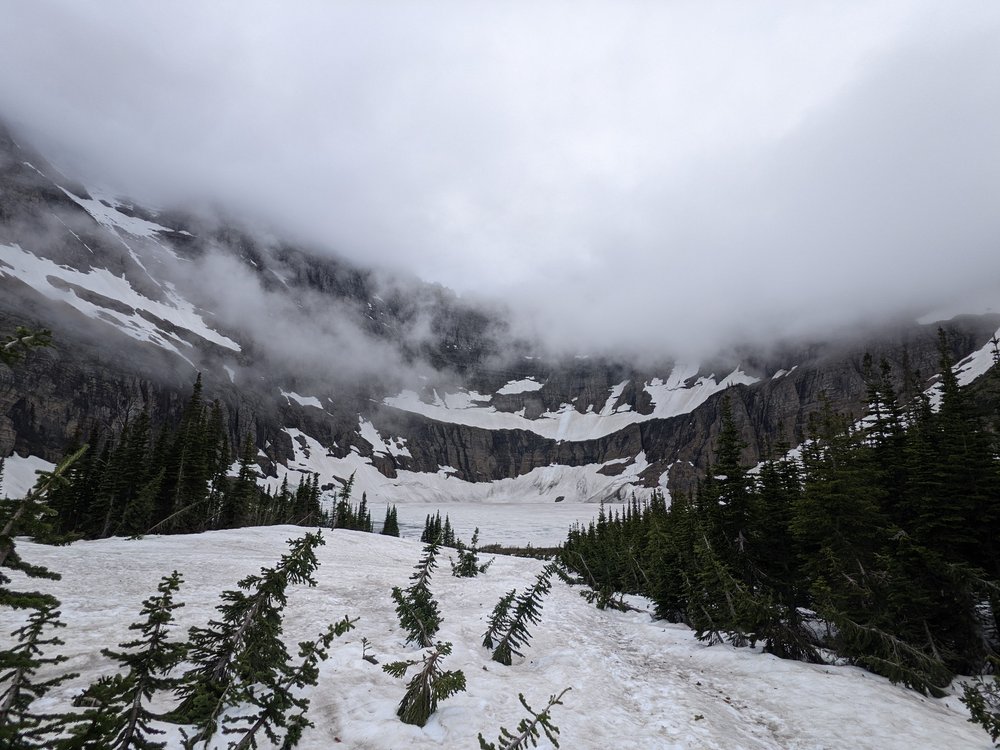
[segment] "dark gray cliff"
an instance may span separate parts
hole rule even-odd
[[[437,420],[381,405],[405,386],[425,393],[464,391],[484,394],[494,410],[532,420],[570,407],[580,413],[625,410],[642,418],[653,414],[654,403],[644,384],[669,377],[674,362],[638,367],[601,357],[549,360],[510,335],[503,312],[470,305],[442,287],[373,271],[255,232],[236,222],[178,211],[153,212],[124,201],[96,201],[87,190],[62,176],[0,128],[0,334],[20,325],[53,329],[54,347],[34,353],[15,371],[0,365],[0,456],[31,453],[55,461],[75,433],[115,430],[146,406],[156,425],[174,420],[186,401],[197,372],[202,371],[206,397],[221,402],[233,445],[249,432],[268,457],[260,462],[269,473],[293,457],[295,448],[285,428],[299,428],[341,458],[356,450],[388,477],[402,470],[433,473],[448,465],[460,477],[476,483],[520,476],[540,467],[609,464],[600,473],[614,476],[642,454],[648,464],[640,478],[655,487],[668,473],[674,490],[689,487],[711,460],[720,425],[720,392],[689,412],[668,418],[643,419],[591,440],[555,440],[526,429],[486,429]],[[767,352],[744,351],[721,357],[688,380],[715,374],[717,380],[739,367],[758,382],[727,389],[746,444],[745,461],[755,464],[780,442],[801,443],[808,419],[824,395],[836,410],[861,416],[866,390],[861,364],[865,353],[888,361],[897,375],[918,369],[925,380],[938,371],[936,326],[896,325],[851,339],[784,344]],[[335,351],[300,360],[283,359],[260,333],[260,322],[277,315],[276,309],[299,311],[301,322],[323,317],[316,330],[347,330],[358,344],[351,358],[374,350],[385,366],[361,371]],[[224,317],[214,303],[231,292],[225,278],[192,285],[189,270],[214,253],[257,282],[269,300],[248,317]],[[955,361],[987,343],[1000,323],[994,316],[959,318],[945,324]],[[379,431],[405,439],[409,457],[375,452],[359,431],[359,417],[372,420]],[[133,297],[125,299],[86,283],[90,271],[125,280]],[[180,296],[190,300],[197,326],[166,318]],[[311,341],[299,331],[271,326],[270,335],[306,338],[304,349],[323,349],[324,340]],[[498,393],[506,383],[531,378],[539,387],[518,393]],[[151,223],[156,231],[129,233],[129,218]],[[41,271],[31,273],[14,267],[33,260]]]

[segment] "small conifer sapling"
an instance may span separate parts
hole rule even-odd
[[[180,574],[175,571],[162,579],[157,588],[158,594],[146,600],[141,611],[146,620],[130,625],[129,629],[139,631],[139,638],[119,645],[122,652],[104,648],[101,653],[126,667],[126,672],[102,678],[83,693],[93,707],[84,714],[72,733],[82,743],[78,746],[100,746],[109,750],[154,750],[165,747],[165,743],[153,741],[149,736],[163,734],[163,730],[152,727],[151,722],[159,717],[150,710],[148,704],[155,693],[174,689],[180,681],[168,675],[185,656],[187,646],[182,642],[169,642],[168,637],[174,611],[184,605],[173,600],[182,582]],[[75,746],[71,739],[66,746]]]
[[[524,656],[520,649],[525,646],[530,638],[529,624],[537,625],[541,621],[542,599],[551,589],[551,576],[554,571],[554,566],[550,564],[541,572],[532,586],[518,596],[515,589],[509,592],[499,601],[490,617],[488,629],[484,637],[484,647],[493,649],[492,660],[505,665],[511,665],[513,656]]]
[[[0,651],[0,747],[15,749],[42,746],[43,738],[53,733],[58,733],[63,725],[63,716],[31,712],[31,704],[53,688],[77,676],[74,672],[46,680],[35,679],[40,668],[65,662],[67,657],[60,655],[50,657],[44,656],[44,650],[49,647],[63,645],[63,641],[55,636],[46,636],[46,630],[65,626],[59,619],[59,612],[54,609],[55,604],[50,603],[33,610],[26,624],[11,633],[18,643],[11,650]]]
[[[254,691],[279,685],[293,672],[287,650],[282,640],[282,610],[287,600],[287,585],[302,583],[315,586],[313,574],[318,565],[314,548],[325,543],[320,533],[310,533],[296,540],[289,540],[290,549],[274,568],[262,568],[260,574],[248,576],[239,582],[239,589],[222,592],[223,603],[217,607],[222,618],[210,622],[208,628],[191,628],[188,659],[192,666],[184,675],[178,692],[183,701],[170,718],[179,723],[194,724],[198,731],[189,741],[189,745],[208,740],[217,732],[220,716],[225,708],[250,701]]]
[[[558,696],[552,695],[544,709],[539,712],[535,712],[526,701],[523,694],[519,693],[518,697],[521,704],[529,715],[518,723],[514,733],[502,726],[496,743],[488,743],[480,732],[478,736],[481,750],[526,750],[530,747],[537,747],[542,732],[553,746],[558,749],[559,745],[558,737],[559,731],[558,727],[552,724],[550,712],[554,706],[563,705],[562,698],[571,688],[567,687]]]
[[[489,561],[484,564],[480,564],[478,554],[479,531],[477,527],[474,532],[469,546],[467,548],[460,540],[456,540],[456,547],[458,554],[458,562],[451,561],[452,574],[456,577],[475,577],[489,568],[493,561]]]
[[[432,646],[433,638],[442,623],[438,605],[429,588],[430,578],[435,567],[438,550],[438,545],[432,541],[423,548],[423,555],[410,579],[413,583],[405,590],[393,586],[391,595],[396,604],[396,610],[401,627],[408,632],[407,643],[415,642],[422,647]]]
[[[452,652],[452,643],[440,642],[421,660],[413,660],[394,662],[383,665],[383,670],[394,677],[403,678],[410,666],[421,665],[420,669],[409,682],[404,696],[397,709],[397,714],[404,723],[424,727],[429,717],[436,711],[438,702],[466,689],[466,679],[463,671],[444,671],[439,664],[443,658]]]
[[[356,621],[346,618],[329,626],[316,640],[300,642],[299,647],[300,664],[287,673],[278,684],[267,686],[264,690],[253,689],[248,693],[249,702],[257,711],[252,714],[235,717],[232,726],[223,727],[223,732],[229,734],[242,733],[239,739],[229,745],[232,750],[244,750],[257,747],[258,736],[263,733],[270,742],[286,750],[295,747],[301,739],[304,729],[314,725],[305,716],[310,704],[309,697],[293,692],[317,685],[319,674],[319,663],[326,660],[333,640],[343,635],[353,628]],[[277,731],[280,727],[285,730],[282,738]]]

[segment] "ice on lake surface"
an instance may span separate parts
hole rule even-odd
[[[515,546],[554,546],[565,541],[569,527],[577,521],[585,525],[598,516],[600,505],[588,503],[520,503],[500,504],[476,502],[462,503],[448,503],[439,504],[397,504],[399,526],[402,538],[419,539],[427,516],[440,511],[442,519],[447,515],[458,536],[464,541],[469,541],[475,528],[480,528],[480,545],[496,543]],[[385,511],[374,506],[371,510],[376,530],[380,530]],[[607,514],[623,508],[622,504],[610,504],[605,506]]]

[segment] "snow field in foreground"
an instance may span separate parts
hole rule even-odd
[[[285,637],[294,655],[296,642],[315,637],[327,624],[346,615],[359,618],[356,628],[335,643],[311,697],[310,717],[315,723],[299,746],[307,749],[477,748],[477,732],[493,742],[502,724],[512,730],[522,715],[518,691],[537,709],[567,685],[573,688],[553,712],[563,750],[621,748],[678,750],[799,749],[842,748],[988,750],[988,736],[965,720],[964,708],[955,697],[934,701],[855,668],[817,666],[781,660],[746,649],[702,646],[686,627],[652,621],[647,613],[602,612],[585,602],[574,589],[556,578],[525,656],[508,668],[491,661],[481,642],[488,615],[504,591],[529,585],[543,566],[537,561],[498,556],[487,572],[475,579],[452,578],[445,550],[431,582],[445,622],[437,637],[455,644],[443,667],[465,671],[469,689],[445,701],[423,729],[402,724],[394,712],[406,684],[361,659],[361,637],[367,637],[379,662],[418,657],[421,650],[405,645],[389,593],[393,585],[405,586],[422,549],[418,542],[340,530],[325,531],[316,588],[292,587],[285,616]],[[99,650],[130,638],[128,625],[137,620],[142,600],[152,595],[159,579],[176,568],[184,575],[175,639],[214,616],[219,594],[244,576],[276,563],[290,538],[301,536],[305,529],[283,526],[129,540],[111,539],[51,548],[20,541],[17,548],[27,562],[46,565],[63,574],[62,581],[30,581],[27,586],[52,592],[62,600],[65,670],[82,674],[44,698],[44,709],[65,710],[74,695],[99,676],[115,670]],[[168,747],[180,747],[179,736],[171,727]],[[5,612],[4,637],[17,623]]]

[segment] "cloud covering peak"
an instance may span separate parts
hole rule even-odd
[[[864,319],[923,310],[1000,287],[1000,5],[983,1],[947,9],[933,2],[741,3],[270,3],[258,2],[138,4],[119,1],[42,0],[8,9],[0,34],[0,110],[67,171],[154,204],[214,202],[361,263],[408,270],[464,293],[504,299],[521,317],[523,328],[566,350],[694,350],[736,338],[812,333]]]

